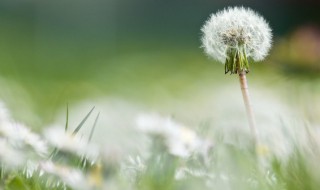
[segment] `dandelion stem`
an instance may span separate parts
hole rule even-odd
[[[256,122],[254,117],[253,110],[251,104],[248,87],[246,76],[246,72],[244,71],[240,71],[239,74],[239,79],[242,93],[245,106],[250,128],[253,138],[255,145],[259,144],[258,143],[258,138],[256,126]]]

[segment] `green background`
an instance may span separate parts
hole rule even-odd
[[[188,109],[201,108],[201,93],[206,93],[206,89],[217,90],[222,86],[237,84],[236,76],[225,76],[223,65],[216,63],[205,55],[200,47],[201,27],[210,14],[229,6],[241,6],[250,7],[260,13],[269,22],[274,34],[274,47],[264,63],[255,63],[249,76],[250,85],[277,93],[289,105],[294,104],[311,119],[315,113],[309,114],[308,110],[315,108],[319,89],[318,64],[320,60],[317,56],[320,46],[314,47],[314,60],[304,62],[287,52],[297,38],[303,48],[310,44],[301,37],[312,35],[312,41],[320,45],[320,35],[319,31],[320,15],[318,9],[319,3],[311,1],[285,1],[273,0],[269,1],[193,0],[138,0],[86,1],[82,0],[34,1],[2,0],[0,6],[0,96],[13,112],[15,117],[34,127],[40,127],[53,121],[59,113],[65,109],[67,102],[71,108],[83,100],[114,97],[150,107],[155,110],[164,110],[168,114],[172,113],[173,102],[180,101],[181,111],[185,105],[191,105]],[[312,30],[292,39],[298,30],[305,28]]]

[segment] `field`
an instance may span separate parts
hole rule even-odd
[[[224,65],[207,57],[200,46],[200,30],[203,20],[190,20],[190,31],[180,35],[185,24],[169,30],[162,29],[175,21],[166,21],[167,17],[155,18],[159,26],[153,29],[148,19],[137,21],[140,25],[135,28],[131,21],[145,16],[136,13],[138,9],[133,9],[137,15],[130,20],[130,12],[125,16],[117,18],[114,24],[110,18],[103,27],[99,16],[81,17],[83,10],[90,11],[80,5],[70,13],[58,6],[51,9],[49,5],[24,4],[20,7],[13,3],[0,3],[0,87],[0,189],[10,190],[71,189],[166,189],[170,190],[205,189],[231,190],[235,189],[316,190],[320,185],[318,160],[320,155],[319,128],[320,101],[319,52],[319,28],[315,26],[301,26],[283,34],[275,34],[271,51],[263,62],[250,62],[251,71],[247,74],[251,99],[260,142],[255,145],[251,136],[237,75],[224,74]],[[97,15],[105,13],[94,4]],[[117,22],[124,21],[129,18],[126,24],[117,26]],[[84,24],[80,23],[84,19],[91,21]],[[168,14],[173,15],[174,11],[170,9]],[[183,10],[194,10],[187,6]],[[146,14],[154,16],[150,10]],[[177,17],[184,15],[181,11]],[[145,30],[150,32],[139,33]]]

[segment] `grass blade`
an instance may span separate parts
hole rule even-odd
[[[91,114],[95,107],[95,105],[85,117],[79,124],[76,128],[72,134],[74,135],[78,133],[77,132],[81,129],[83,125]]]
[[[100,113],[101,112],[99,112],[96,117],[92,128],[90,132],[89,138],[88,141],[89,143],[91,141],[93,134],[94,131],[99,117]]]
[[[69,113],[68,102],[67,104],[66,117],[65,131],[69,130],[68,129],[69,119]]]

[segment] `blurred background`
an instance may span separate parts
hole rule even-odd
[[[237,76],[224,75],[224,66],[209,59],[202,51],[200,42],[201,34],[200,29],[210,14],[229,6],[242,6],[249,7],[257,11],[269,22],[274,34],[273,48],[266,60],[261,63],[253,63],[248,77],[251,94],[258,117],[269,121],[271,117],[280,121],[283,115],[293,115],[298,114],[310,122],[318,123],[320,111],[320,24],[319,1],[308,1],[270,0],[266,1],[238,0],[160,0],[93,0],[89,1],[81,0],[34,1],[28,0],[1,0],[0,6],[0,97],[12,111],[15,118],[37,128],[53,122],[58,118],[64,118],[67,103],[72,114],[78,112],[84,115],[94,106],[100,111],[107,110],[104,114],[109,117],[117,117],[121,121],[123,114],[131,115],[137,111],[153,111],[172,116],[185,123],[195,125],[205,121],[220,122],[226,119],[224,112],[241,118],[244,111]],[[81,121],[74,116],[75,123]]]

